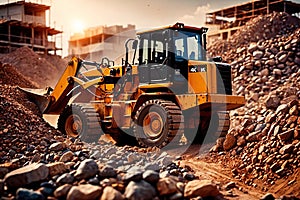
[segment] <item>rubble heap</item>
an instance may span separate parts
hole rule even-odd
[[[47,86],[55,86],[58,79],[64,70],[66,66],[67,61],[62,59],[57,56],[47,55],[39,55],[31,49],[27,47],[22,47],[11,53],[7,54],[0,54],[0,61],[3,63],[8,63],[15,67],[17,71],[22,72],[23,75],[32,82],[36,83],[39,88],[44,88]]]
[[[220,192],[222,188],[211,180],[199,180],[189,166],[181,167],[175,162],[175,158],[157,149],[145,149],[126,146],[120,148],[109,143],[104,143],[100,145],[86,144],[77,139],[66,137],[43,120],[36,105],[29,101],[27,97],[17,86],[30,87],[35,86],[8,64],[1,65],[0,71],[1,76],[0,91],[0,198],[9,199],[88,199],[156,199],[162,198],[175,199],[190,198],[200,196],[221,196]]]
[[[5,63],[0,62],[0,75],[1,79],[0,80],[0,84],[5,85],[3,84],[12,85],[17,85],[21,87],[36,88],[37,86],[37,84],[33,82],[32,82],[27,78],[25,77],[12,66],[11,64]]]
[[[246,101],[246,105],[243,107],[231,112],[232,126],[233,128],[225,138],[220,138],[212,151],[229,151],[222,157],[228,159],[238,159],[233,175],[250,185],[255,185],[255,180],[260,179],[272,185],[278,179],[292,175],[295,169],[299,168],[300,162],[300,144],[299,140],[300,126],[300,28],[300,20],[285,13],[274,13],[272,14],[258,17],[250,21],[227,41],[218,41],[209,48],[213,56],[222,55],[223,59],[232,65],[233,73],[233,85],[235,94],[245,96]]]

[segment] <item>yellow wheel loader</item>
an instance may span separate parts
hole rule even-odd
[[[224,134],[229,128],[229,118],[226,112],[244,105],[244,97],[232,95],[231,72],[231,66],[221,62],[221,58],[208,59],[206,53],[206,36],[207,28],[200,28],[188,26],[180,23],[173,25],[138,33],[136,39],[130,39],[125,42],[126,53],[121,65],[115,65],[114,62],[105,57],[99,62],[86,61],[79,58],[73,57],[54,89],[49,88],[44,91],[22,88],[38,105],[42,113],[60,115],[58,122],[58,129],[69,136],[78,137],[87,142],[97,141],[102,133],[110,134],[118,143],[128,143],[134,140],[142,147],[157,147],[161,148],[172,142],[178,143],[183,134],[188,141],[198,141],[206,135],[207,138],[220,134]]]

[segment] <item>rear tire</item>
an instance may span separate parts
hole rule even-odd
[[[60,131],[64,134],[75,138],[80,138],[82,141],[90,143],[95,142],[97,143],[102,133],[102,130],[99,121],[99,117],[98,113],[96,113],[95,109],[89,104],[71,104],[73,105],[68,105],[62,112],[59,117],[57,126]]]
[[[192,143],[193,144],[202,144],[203,142],[207,143],[208,142],[214,142],[219,136],[218,132],[219,122],[218,112],[213,112],[209,117],[209,115],[205,117],[200,117],[200,119],[199,126],[196,128],[185,129],[185,133],[184,134],[188,142]]]
[[[155,147],[161,148],[165,146],[171,142],[175,144],[178,144],[183,132],[182,127],[183,119],[182,112],[178,106],[173,102],[160,99],[153,100],[148,100],[140,107],[136,113],[134,126],[133,128],[134,134],[140,146],[147,147]]]
[[[230,119],[229,112],[225,111],[226,112],[219,112],[219,127],[217,133],[220,137],[225,137],[227,134],[230,128]]]

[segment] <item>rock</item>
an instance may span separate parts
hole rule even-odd
[[[275,126],[274,130],[273,134],[274,132],[274,136],[276,136],[280,133],[281,129],[281,127],[282,126],[278,125],[276,126]]]
[[[63,142],[58,142],[51,144],[49,148],[49,150],[54,151],[60,151],[66,148],[67,147],[65,143]]]
[[[268,96],[268,97],[265,102],[266,107],[270,109],[274,109],[278,107],[280,102],[280,98],[275,96]]]
[[[31,163],[38,162],[40,161],[41,157],[39,153],[38,153],[34,154],[34,155],[31,160]]]
[[[300,65],[300,57],[296,57],[294,61],[296,64]]]
[[[160,168],[159,164],[155,163],[151,162],[153,163],[148,163],[144,166],[145,170],[152,170],[156,171],[160,169]]]
[[[246,141],[253,142],[257,141],[258,139],[257,135],[258,137],[258,133],[260,133],[260,131],[258,131],[256,132],[251,133],[247,136],[246,137]]]
[[[102,192],[102,188],[100,186],[96,186],[88,184],[84,184],[86,185],[73,186],[70,190],[67,195],[67,200],[95,200],[99,198]]]
[[[151,200],[156,196],[156,192],[154,187],[145,181],[143,180],[136,182],[133,181],[129,182],[129,183],[126,188],[124,193],[125,197],[129,200]]]
[[[123,200],[124,198],[124,196],[117,190],[110,186],[108,186],[104,188],[103,193],[100,199],[101,200]]]
[[[49,171],[49,170],[46,165],[39,163],[34,163],[29,165],[15,170],[10,172],[5,176],[4,180],[6,184],[9,188],[16,188],[20,187],[25,186],[32,183],[44,180],[48,177]]]
[[[69,184],[65,184],[57,188],[54,192],[54,196],[57,198],[66,198],[66,197],[68,193],[72,187],[73,186]]]
[[[273,123],[276,119],[277,115],[274,113],[270,113],[270,114],[266,116],[265,121],[267,123]],[[279,105],[278,109],[280,107]]]
[[[219,195],[220,193],[216,185],[210,180],[194,180],[189,182],[188,182],[185,188],[184,193],[184,197],[189,198],[191,198],[201,196],[202,198],[209,197],[215,197]]]
[[[85,179],[90,178],[94,176],[99,172],[99,168],[96,162],[92,159],[87,159],[83,161],[82,161],[79,166],[74,176],[77,180]]]
[[[227,151],[231,149],[236,146],[237,139],[233,136],[235,135],[229,134],[228,135],[227,133],[226,138],[223,144],[223,148],[226,152]]]
[[[292,136],[294,132],[294,130],[289,130],[284,132],[283,132],[279,134],[278,133],[278,138],[282,141],[286,141],[290,139]]]
[[[25,188],[19,188],[16,193],[16,200],[44,200],[46,199],[41,193],[33,191],[34,190],[30,190]]]
[[[183,175],[183,178],[190,181],[195,179],[195,175],[191,173],[184,172],[182,175]]]
[[[178,192],[179,193],[174,194],[169,197],[170,200],[179,200],[183,199],[183,194]]]
[[[252,53],[256,50],[258,49],[257,44],[255,43],[250,43],[249,48],[248,46],[248,50],[251,54]]]
[[[299,112],[298,110],[298,106],[296,105],[295,105],[291,107],[289,111],[290,116],[291,115],[293,115],[297,116]]]
[[[164,195],[169,195],[177,192],[177,187],[176,185],[178,181],[177,177],[173,176],[171,176],[169,177],[163,178],[159,179],[159,180],[156,185],[158,191],[161,196]]]
[[[64,174],[63,174],[57,178],[56,182],[58,185],[69,184],[73,183],[73,182],[75,179],[73,175],[74,174],[66,173]]]
[[[231,181],[231,182],[228,183],[224,186],[225,190],[229,190],[235,188],[236,187],[236,183]]]
[[[169,155],[165,152],[161,153],[159,157],[157,159],[157,163],[161,164],[159,165],[162,166],[167,166],[171,164],[173,162],[174,158]]]
[[[238,54],[246,50],[246,48],[244,47],[242,48],[238,48],[236,52]]]
[[[250,99],[254,101],[258,101],[260,95],[258,94],[260,93],[253,93],[250,98]]]
[[[237,146],[244,146],[246,144],[246,140],[244,136],[240,136],[242,137],[238,137],[237,142]]]
[[[159,173],[153,170],[147,170],[143,173],[142,177],[144,180],[150,183],[157,183],[159,179]]]
[[[268,193],[266,194],[259,199],[262,200],[275,200],[275,197],[272,195],[274,194]]]
[[[109,178],[118,176],[117,175],[117,171],[112,167],[108,165],[106,165],[102,167],[99,169],[99,176],[102,177]]]
[[[127,157],[128,164],[129,163],[133,163],[139,160],[139,157],[134,153],[130,153]]]
[[[261,51],[254,51],[253,54],[254,59],[258,59],[262,58],[262,57],[264,53]]]
[[[300,129],[295,129],[294,132],[294,137],[293,135],[294,139],[300,139]]]
[[[48,167],[50,176],[60,175],[61,174],[67,171],[67,168],[63,162],[53,162],[55,163],[50,163],[46,165]]]
[[[249,70],[253,70],[253,64],[251,63],[249,63],[245,65],[245,69]]]
[[[289,106],[287,104],[283,104],[279,106],[277,107],[279,108],[277,108],[275,113],[278,114],[282,113],[285,114],[289,111]]]
[[[45,197],[52,196],[55,190],[56,186],[52,181],[48,181],[50,182],[44,182],[40,184],[40,188],[38,189],[38,193],[39,192],[45,196]]]
[[[275,61],[273,59],[271,60],[267,60],[265,64],[270,66],[274,66],[275,65]]]
[[[288,54],[285,54],[281,55],[278,59],[279,62],[284,63],[286,62],[288,58]]]
[[[289,153],[291,153],[293,151],[294,147],[294,145],[292,144],[286,144],[288,145],[284,145],[279,151],[279,153],[283,155]]]
[[[260,76],[268,76],[269,74],[269,70],[270,69],[266,68],[262,70],[261,70],[260,74],[262,75]]]
[[[69,151],[67,152],[65,152],[61,157],[59,160],[61,162],[68,162],[72,160],[74,154],[72,153],[74,152]]]
[[[142,179],[143,170],[142,168],[137,166],[134,166],[130,168],[127,172],[124,177],[123,176],[124,181],[128,182],[133,181],[138,181]]]
[[[216,144],[211,148],[210,152],[216,152],[220,150],[223,150],[223,144],[225,140],[225,137],[220,137],[216,140]]]
[[[273,72],[275,75],[281,76],[282,75],[282,71],[279,69],[274,69]]]

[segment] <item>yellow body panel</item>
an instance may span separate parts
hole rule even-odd
[[[206,93],[208,88],[207,87],[207,77],[206,73],[202,72],[197,72],[195,73],[189,73],[189,78],[190,82],[189,93]]]
[[[240,96],[228,95],[208,94],[186,94],[182,95],[177,95],[176,97],[179,104],[182,110],[186,110],[194,107],[203,105],[204,104],[211,104],[216,106],[217,107],[220,105],[225,105],[225,109],[227,110],[231,110],[239,107],[244,105],[245,101],[244,97]]]
[[[73,57],[71,61],[70,61],[63,74],[56,85],[52,93],[51,94],[52,98],[56,99],[55,100],[59,99],[69,84],[68,82],[68,78],[71,76],[75,76],[78,68],[78,58]]]
[[[204,61],[195,61],[191,60],[188,62],[188,66],[191,67],[193,66],[197,68],[197,72],[190,72],[188,73],[189,87],[189,93],[197,93],[195,94],[204,93],[217,93],[217,88],[216,69],[216,65],[210,62]]]

